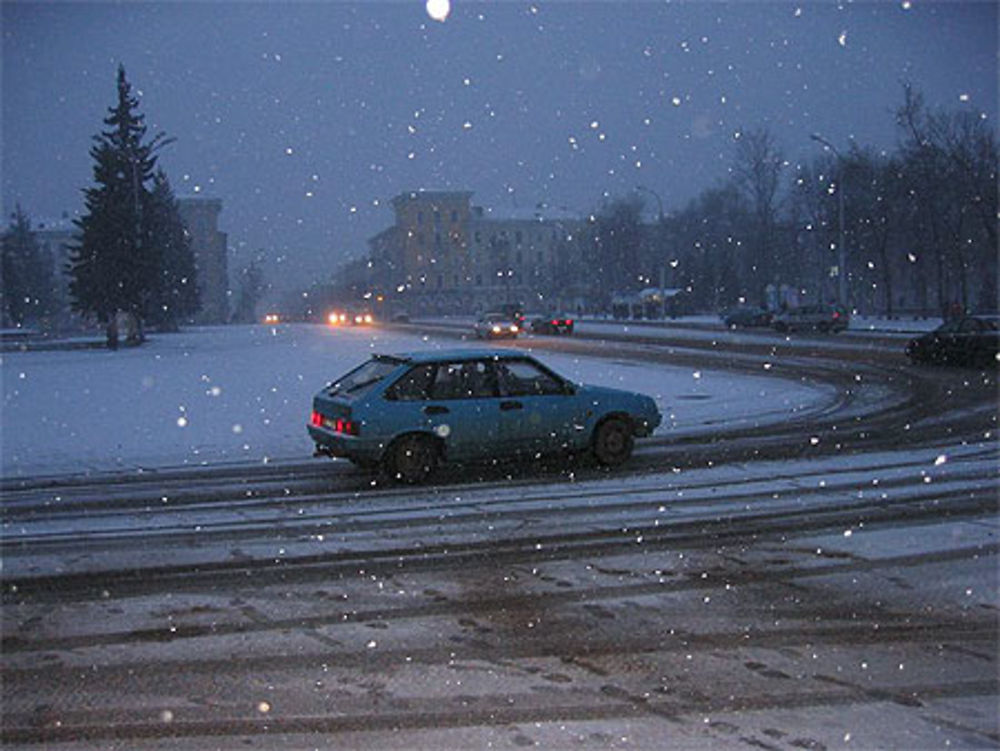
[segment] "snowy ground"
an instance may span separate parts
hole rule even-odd
[[[2,355],[3,406],[2,471],[6,477],[74,472],[247,461],[256,462],[309,457],[313,448],[304,429],[314,392],[373,353],[463,346],[452,339],[439,340],[377,329],[331,329],[315,325],[198,328],[171,335],[155,335],[143,347],[112,352],[100,349],[9,352]],[[828,390],[764,376],[759,377],[549,354],[540,357],[561,373],[575,380],[635,390],[653,395],[666,419],[659,431],[695,431],[720,421],[778,421],[792,413],[821,406],[835,396]]]
[[[997,515],[959,511],[996,488],[996,440],[988,432],[981,443],[908,447],[876,453],[721,464],[645,475],[616,474],[557,485],[525,483],[338,491],[283,477],[284,495],[169,485],[169,471],[116,497],[112,485],[68,487],[66,498],[28,489],[6,509],[4,575],[12,577],[93,575],[103,589],[98,600],[22,603],[5,607],[5,634],[19,637],[7,656],[9,726],[32,734],[39,717],[79,724],[106,732],[107,748],[313,747],[392,748],[538,747],[555,748],[979,748],[996,746]],[[312,453],[304,424],[313,392],[373,352],[457,347],[461,342],[390,331],[293,325],[194,329],[153,339],[140,349],[18,352],[3,354],[2,474],[9,477],[106,469],[301,460]],[[629,388],[654,395],[667,417],[661,433],[712,431],[717,421],[767,422],[826,407],[838,397],[826,388],[777,378],[541,353],[539,357],[573,379]],[[262,580],[271,562],[346,559],[342,574],[319,580],[290,564],[271,585]],[[529,552],[589,538],[597,530],[630,538],[609,556],[583,545],[553,557]],[[514,564],[491,555],[426,567],[435,546],[455,557],[486,542],[496,554],[526,546]],[[186,585],[255,562],[268,566],[183,592],[171,576],[158,582],[155,569],[185,569]],[[147,569],[135,595],[105,581]],[[748,531],[732,544],[714,534],[743,523]],[[425,566],[401,567],[399,550],[411,551]],[[751,533],[755,518],[782,529]],[[346,717],[358,730],[329,734]],[[98,747],[70,741],[46,748]],[[396,732],[399,716],[413,728]]]

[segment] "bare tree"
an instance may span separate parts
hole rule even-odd
[[[777,247],[775,230],[778,222],[779,194],[784,160],[773,136],[766,127],[739,132],[735,142],[735,157],[731,170],[735,186],[747,199],[754,222],[754,233],[750,248],[749,276],[761,288],[768,283],[779,281],[780,258],[782,250]]]

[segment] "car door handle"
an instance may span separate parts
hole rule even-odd
[[[429,405],[424,407],[423,411],[426,415],[445,414],[449,413],[450,410],[447,407],[439,405]]]
[[[518,401],[502,401],[500,404],[500,408],[502,411],[519,410],[523,408],[523,404]]]

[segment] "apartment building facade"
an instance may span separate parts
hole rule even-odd
[[[532,209],[488,210],[472,204],[473,193],[466,191],[416,191],[399,194],[392,201],[396,223],[369,240],[372,290],[399,308],[415,314],[464,314],[480,312],[507,303],[520,302],[531,308],[575,308],[584,293],[579,241],[585,220],[567,211],[541,206]]]

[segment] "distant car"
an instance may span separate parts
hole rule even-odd
[[[564,313],[554,313],[550,314],[535,314],[530,317],[530,325],[532,333],[551,335],[569,335],[573,333],[574,327],[574,319],[570,316]]]
[[[338,326],[347,325],[349,318],[349,314],[343,311],[331,311],[327,317],[328,324],[332,326]]]
[[[762,327],[769,327],[772,323],[773,315],[771,311],[759,306],[738,306],[725,312],[722,317],[724,324],[729,328]]]
[[[356,311],[349,315],[349,322],[354,325],[370,325],[374,323],[374,317],[372,313],[368,311]]]
[[[274,325],[281,323],[281,316],[277,313],[269,313],[264,316],[263,321],[265,324]]]
[[[486,313],[476,321],[473,328],[476,338],[485,339],[508,338],[516,338],[521,330],[520,326],[505,313]]]
[[[780,332],[811,330],[821,332],[837,332],[846,330],[849,325],[850,317],[848,312],[843,307],[832,305],[807,305],[796,308],[792,308],[779,312],[773,317],[772,324],[773,328]]]
[[[319,455],[346,458],[363,467],[383,467],[390,477],[406,482],[421,482],[442,461],[480,460],[520,454],[533,457],[543,453],[588,450],[605,466],[619,466],[631,456],[635,438],[649,435],[661,422],[662,417],[652,398],[629,391],[571,383],[535,359],[518,351],[489,349],[421,352],[395,355],[377,355],[324,388],[314,397],[308,431]]]
[[[996,319],[977,316],[971,316],[947,321],[934,331],[910,340],[905,349],[906,354],[912,362],[917,363],[948,365],[988,366],[997,364],[1000,350],[1000,330]]]
[[[520,303],[505,303],[499,306],[496,312],[501,313],[516,324],[523,330],[525,325],[525,320],[524,305]]]

